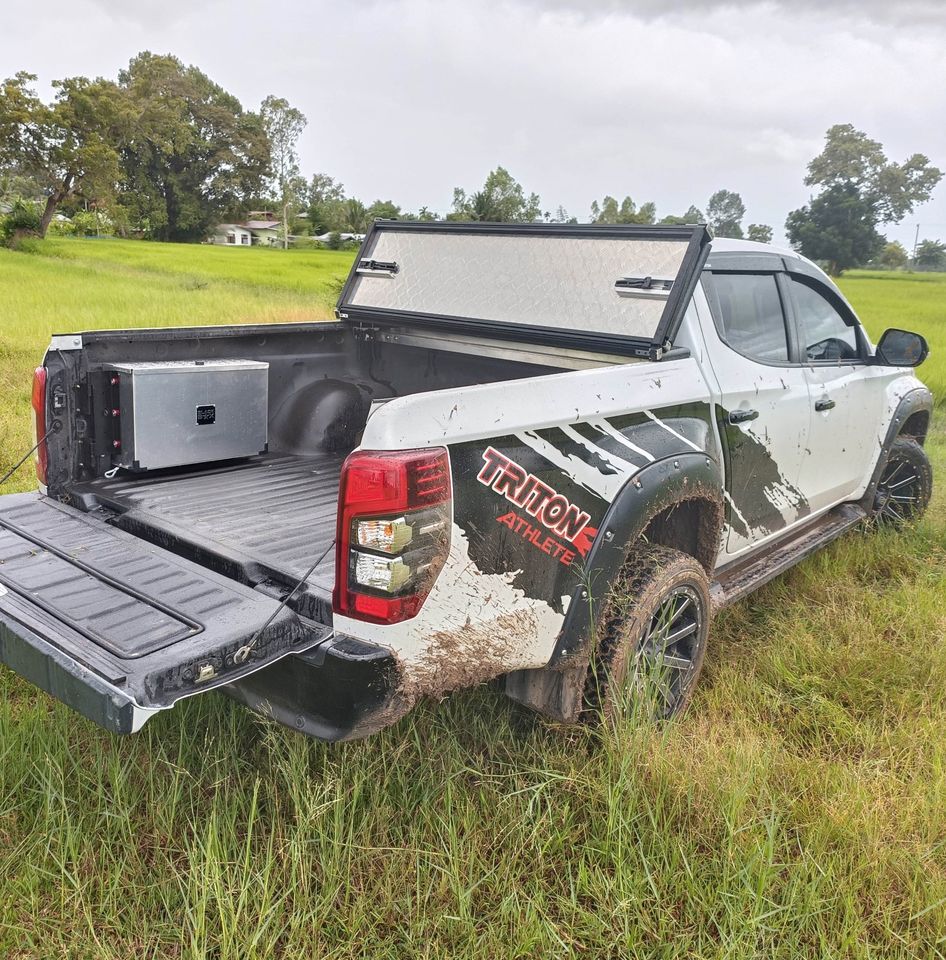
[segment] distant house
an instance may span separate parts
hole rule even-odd
[[[283,223],[277,219],[262,219],[258,220],[250,219],[244,225],[252,234],[254,243],[262,245],[274,245],[282,242]]]
[[[364,240],[366,234],[342,232],[338,234],[338,238],[343,242],[355,242],[359,243]],[[328,232],[313,238],[322,244],[327,244],[334,236],[333,232]]]
[[[252,232],[243,224],[226,223],[217,225],[213,234],[210,238],[210,242],[214,244],[236,246],[251,246],[253,242]]]

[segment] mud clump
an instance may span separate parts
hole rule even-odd
[[[510,657],[522,646],[521,637],[532,638],[538,626],[536,614],[530,609],[503,614],[485,624],[474,624],[469,620],[459,630],[434,632],[424,655],[416,663],[401,666],[402,675],[401,692],[412,704],[423,697],[442,698],[452,690],[479,685],[509,671]]]

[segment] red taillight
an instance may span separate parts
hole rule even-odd
[[[356,451],[347,458],[341,473],[336,549],[336,574],[333,602],[335,613],[375,623],[397,623],[417,615],[445,561],[449,544],[451,485],[448,455],[443,447],[410,451]]]
[[[33,378],[31,404],[33,419],[33,437],[36,448],[34,458],[36,473],[39,483],[45,486],[47,481],[48,461],[48,449],[44,438],[47,432],[46,403],[47,372],[45,367],[41,366],[35,369]]]

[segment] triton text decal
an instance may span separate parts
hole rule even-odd
[[[591,520],[591,516],[513,461],[490,446],[482,454],[484,464],[477,477],[478,481],[506,498],[511,503],[523,509],[547,528],[571,543],[576,544],[581,538],[582,544],[588,538],[580,536]]]

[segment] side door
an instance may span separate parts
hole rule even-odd
[[[726,458],[728,515],[727,554],[736,555],[775,535],[809,515],[809,506],[798,485],[807,449],[811,412],[808,383],[798,355],[798,345],[788,317],[781,278],[781,260],[770,259],[771,269],[739,270],[737,260],[728,259],[726,269],[714,269],[703,273],[703,284],[713,323],[703,323],[709,358],[719,386],[718,424]]]
[[[811,453],[803,462],[799,485],[815,513],[860,495],[879,453],[875,425],[881,421],[886,376],[883,368],[868,365],[869,345],[857,318],[838,292],[821,279],[798,273],[787,273],[784,281],[803,353],[812,406],[812,420],[808,447]]]

